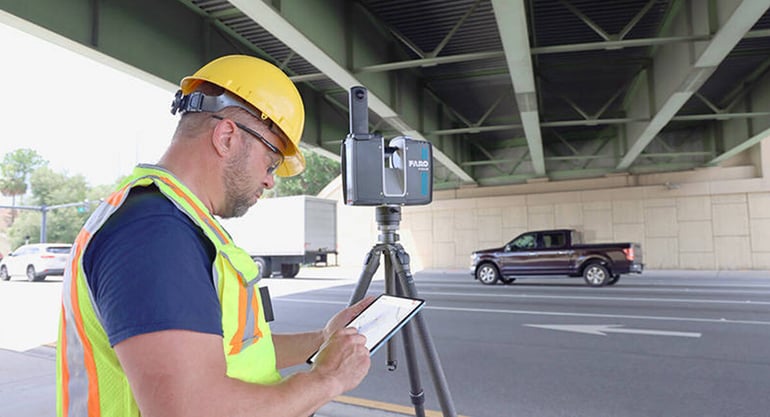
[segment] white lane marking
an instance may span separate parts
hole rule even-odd
[[[655,298],[633,297],[599,296],[566,296],[550,295],[508,294],[491,294],[469,293],[459,294],[463,296],[485,297],[522,298],[534,299],[538,298],[543,299],[563,299],[586,300],[626,301],[657,302],[697,303],[720,304],[738,304],[743,305],[747,304],[766,305],[770,305],[770,301],[736,300],[695,299],[671,298]],[[453,295],[458,295],[458,293],[444,292],[420,291],[419,294],[438,295],[450,296]]]
[[[644,289],[645,290],[655,290],[647,287],[652,285],[666,287],[661,289],[670,290],[687,291],[698,288],[753,288],[770,289],[770,283],[766,284],[754,284],[737,281],[728,283],[687,282],[683,281],[662,280],[651,281],[633,281],[635,282],[624,281],[621,277],[622,286],[614,286],[606,289],[611,291],[634,290]],[[529,277],[524,278],[517,278],[514,284],[510,284],[514,287],[519,286],[525,289],[531,289],[527,287],[537,287],[537,289],[545,289],[550,288],[557,289],[566,286],[570,288],[577,288],[588,291],[596,291],[601,289],[587,287],[581,278],[561,278],[545,277],[541,278]],[[421,285],[432,285],[466,287],[470,285],[477,286],[482,286],[477,282],[458,282],[434,280],[421,280],[416,277],[415,282]],[[502,285],[488,286],[492,291],[495,287],[502,287]],[[674,288],[676,287],[686,287],[684,288]]]
[[[549,316],[570,317],[583,317],[621,319],[647,320],[658,321],[677,321],[703,323],[738,324],[770,326],[770,321],[746,320],[737,320],[722,318],[667,317],[659,316],[623,315],[588,313],[562,312],[550,311],[522,310],[491,309],[475,308],[447,307],[433,306],[426,306],[424,309],[444,311],[450,311],[474,313],[487,313],[500,314],[523,315]],[[274,302],[281,301],[323,304],[346,305],[348,303],[341,301],[333,301],[306,299],[289,298],[281,298],[274,300]]]
[[[656,298],[634,297],[602,296],[568,296],[533,294],[512,294],[498,293],[494,294],[484,293],[465,293],[434,291],[419,291],[419,295],[430,295],[453,296],[460,295],[464,297],[499,298],[540,299],[584,300],[601,301],[629,301],[651,303],[693,303],[748,305],[770,305],[770,301],[738,300],[695,299],[673,298]],[[335,288],[331,291],[344,292],[351,292],[347,289]],[[756,295],[756,291],[751,294]]]
[[[678,337],[700,338],[702,333],[692,332],[666,331],[659,330],[633,329],[623,328],[623,325],[547,325],[525,324],[523,326],[553,330],[573,332],[596,335],[606,336],[606,333],[619,333],[643,335],[671,336]]]

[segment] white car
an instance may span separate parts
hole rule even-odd
[[[43,243],[45,244],[33,244],[23,245],[3,258],[0,262],[0,279],[7,281],[13,276],[26,276],[28,281],[39,281],[44,280],[46,276],[53,275],[63,275],[65,266],[71,250],[72,244]]]

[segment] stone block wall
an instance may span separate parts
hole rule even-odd
[[[593,192],[563,195],[564,200],[546,204],[536,198],[480,199],[453,200],[451,205],[439,200],[427,208],[404,208],[402,228],[421,231],[413,249],[427,268],[462,268],[468,266],[469,254],[476,249],[501,246],[519,234],[531,230],[567,227],[582,230],[585,242],[639,242],[642,246],[646,265],[653,269],[770,269],[770,191],[765,192],[699,196],[701,195],[645,199],[641,198],[613,200],[612,193],[604,193],[605,200],[598,200]]]
[[[744,167],[725,167],[661,176],[627,176],[619,180],[615,177],[590,180],[549,182],[505,187],[474,188],[434,192],[434,202],[426,206],[403,207],[400,241],[411,256],[412,269],[460,269],[469,267],[470,254],[473,250],[501,246],[524,231],[555,228],[574,228],[582,231],[584,239],[588,243],[629,241],[641,243],[647,269],[770,269],[770,180],[750,176],[755,172]],[[340,203],[340,263],[344,265],[362,264],[365,254],[378,239],[373,207],[350,207]],[[339,188],[332,187],[326,198],[341,198]]]

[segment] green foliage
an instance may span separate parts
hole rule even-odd
[[[26,243],[27,238],[29,239],[29,243],[37,243],[39,242],[41,222],[41,213],[34,211],[19,211],[13,226],[8,229],[8,235],[10,239],[10,247],[13,250]]]
[[[88,188],[85,178],[81,175],[69,177],[64,174],[55,172],[46,166],[37,170],[31,175],[30,180],[31,190],[33,203],[39,205],[53,205],[85,200]]]
[[[45,166],[36,170],[31,174],[29,182],[31,187],[31,205],[38,206],[52,206],[82,201],[86,200],[97,201],[107,194],[96,196],[94,190],[89,190],[84,177],[80,175],[70,177],[64,174],[55,172]],[[72,243],[80,229],[96,206],[92,204],[85,210],[78,210],[79,207],[70,207],[51,209],[47,211],[46,241],[54,242]],[[36,243],[40,241],[41,211],[23,211],[9,230],[11,246],[15,248],[25,243],[28,239],[30,243]],[[102,192],[108,186],[102,186],[95,190]]]
[[[286,178],[277,178],[276,185],[273,190],[273,196],[310,195],[316,195],[330,182],[340,174],[340,164],[337,162],[313,152],[305,152],[306,160],[306,169],[298,176]]]
[[[26,193],[28,176],[37,168],[47,165],[47,163],[36,151],[29,149],[17,149],[4,155],[0,172],[0,193],[7,196],[12,196],[15,204],[15,197]]]
[[[78,213],[76,207],[69,207],[47,211],[47,219],[46,240],[49,242],[72,243],[80,229],[91,212]],[[40,238],[41,218],[42,214],[38,211],[22,211],[19,215],[15,223],[9,230],[10,243],[13,249],[29,241],[29,243],[40,243]]]
[[[78,213],[77,207],[69,207],[48,212],[47,227],[47,242],[53,242],[72,243],[90,214],[90,212]]]

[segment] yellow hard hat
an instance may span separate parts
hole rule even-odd
[[[235,95],[261,112],[262,119],[268,119],[278,126],[288,139],[284,153],[284,161],[275,173],[283,178],[299,174],[305,169],[305,159],[300,150],[299,146],[304,126],[305,115],[302,99],[295,85],[284,72],[270,63],[256,57],[241,55],[230,55],[215,59],[201,68],[193,75],[183,78],[180,84],[182,94],[186,96],[195,91],[196,87],[205,81],[220,86]]]

